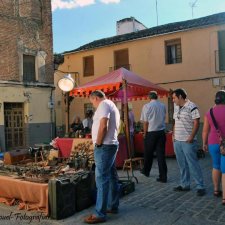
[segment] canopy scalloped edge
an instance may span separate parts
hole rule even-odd
[[[78,87],[73,90],[70,92],[70,96],[79,97],[87,97],[91,94],[90,93],[96,90],[101,90],[106,93],[109,92],[118,91],[120,88],[121,83],[119,82],[117,83],[115,83],[110,85],[108,84],[95,86],[91,87],[90,85],[90,87],[80,88]]]
[[[106,93],[107,98],[117,101],[121,101],[123,98],[123,93],[121,81],[120,83],[108,84],[93,86],[79,88],[79,87],[76,88],[70,92],[70,96],[79,97],[88,97],[91,93],[92,92],[96,90],[101,90]],[[159,87],[156,89],[139,85],[127,84],[127,99],[130,100],[136,100],[141,99],[139,100],[144,100],[148,99],[148,95],[149,91],[156,90],[159,96],[159,97],[168,96],[168,92],[169,93],[166,89]]]

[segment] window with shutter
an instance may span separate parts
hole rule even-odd
[[[118,50],[114,52],[114,67],[115,69],[119,69],[119,68],[123,67],[129,70],[130,70],[129,60],[129,56],[128,49],[121,49],[123,50]]]
[[[84,57],[83,60],[83,70],[84,70],[83,72],[84,76],[93,76],[94,74],[94,56],[86,56],[88,57]]]
[[[219,31],[218,34],[218,40],[219,52],[218,50],[219,56],[219,71],[225,71],[225,30],[221,30],[223,31]]]
[[[23,55],[23,81],[26,82],[34,82],[36,81],[35,66],[35,56],[29,55]]]
[[[165,41],[165,63],[168,64],[172,64],[181,63],[182,61],[182,56],[181,45],[181,41],[180,39],[177,39],[173,40]]]

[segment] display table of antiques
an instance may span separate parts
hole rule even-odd
[[[56,146],[58,147],[60,156],[63,157],[69,157],[72,151],[76,145],[83,143],[90,143],[91,141],[91,139],[85,138],[57,138],[56,141]],[[128,155],[126,142],[126,138],[124,135],[120,135],[118,138],[119,142],[119,147],[116,159],[116,167],[118,168],[122,168],[124,164],[124,160],[128,158],[129,158]],[[93,146],[91,146],[90,147],[93,151]]]
[[[54,219],[62,219],[72,215],[76,212],[84,209],[90,206],[94,203],[95,195],[95,185],[94,172],[91,171],[93,160],[93,153],[91,140],[84,143],[80,143],[74,144],[70,154],[65,158],[60,157],[58,149],[44,150],[42,147],[38,148],[32,148],[20,150],[10,151],[4,153],[4,160],[0,162],[0,202],[9,205],[17,205],[18,209],[33,210],[44,212],[47,215]]]
[[[48,184],[46,183],[38,183],[26,181],[18,177],[8,176],[0,176],[0,202],[2,203],[6,203],[7,205],[11,205],[18,204],[19,209],[34,210],[41,211],[45,213],[46,214],[48,214]]]
[[[91,139],[87,138],[58,138],[54,141],[56,142],[56,146],[59,150],[60,157],[61,157],[65,158],[70,157],[71,152],[77,144],[84,143],[91,143],[92,145]],[[92,149],[93,151],[93,148]]]
[[[74,139],[62,138],[58,138],[53,141],[52,149],[46,149],[42,146],[36,147],[31,147],[28,149],[13,150],[4,153],[4,159],[0,161],[0,202],[9,205],[17,205],[18,209],[41,211],[53,219],[62,219],[70,216],[77,212],[87,208],[95,203],[96,197],[96,191],[95,178],[93,168],[94,159],[93,154],[93,145],[91,139],[80,138]],[[120,145],[117,161],[122,167],[124,161],[127,157],[126,141],[124,136],[119,137]],[[123,195],[127,194],[134,191],[134,182],[127,180],[120,182]]]

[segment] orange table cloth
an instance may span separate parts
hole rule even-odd
[[[48,214],[48,184],[30,182],[5,176],[0,176],[0,202],[9,205],[13,205],[16,200],[19,200],[19,209],[34,210],[44,212],[47,216]]]

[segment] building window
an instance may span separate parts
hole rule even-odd
[[[182,61],[182,57],[181,44],[181,40],[179,39],[174,39],[176,40],[165,41],[165,60],[166,64],[172,64],[181,63]]]
[[[124,49],[116,51],[114,53],[114,68],[115,70],[120,68],[123,67],[129,70],[130,70],[129,60],[129,56],[128,49]]]
[[[88,57],[84,57],[83,60],[83,64],[84,76],[93,76],[94,74],[94,56],[86,56]]]
[[[28,82],[32,82],[36,81],[35,66],[35,56],[29,55],[23,55],[23,81]]]
[[[218,55],[218,60],[216,60],[216,64],[217,64],[219,68],[219,72],[224,72],[225,70],[225,30],[220,30],[222,31],[218,31],[218,48],[219,46]],[[218,69],[217,70],[218,72]]]

